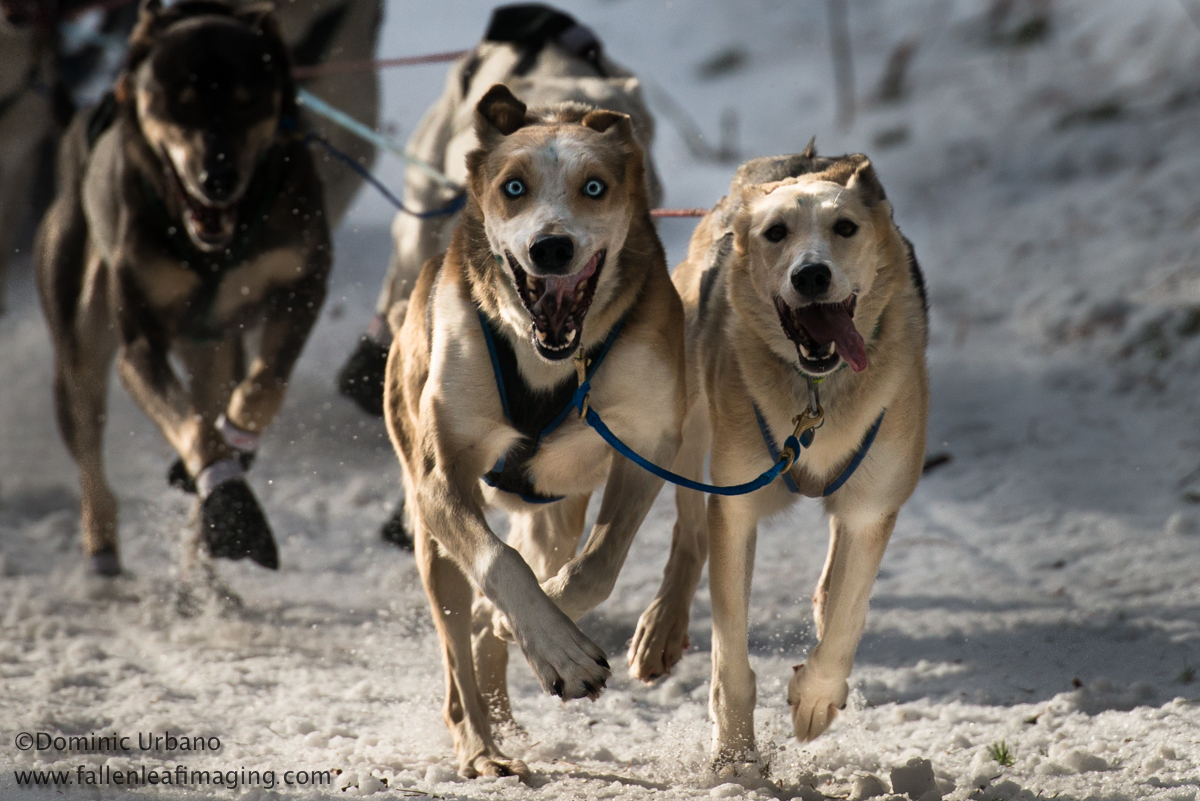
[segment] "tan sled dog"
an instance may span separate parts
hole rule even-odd
[[[823,422],[790,471],[762,490],[736,497],[709,496],[706,515],[700,492],[677,490],[678,521],[661,591],[639,622],[629,655],[632,674],[647,681],[672,669],[686,642],[688,610],[709,549],[714,634],[711,714],[714,721],[714,755],[719,765],[754,760],[755,676],[748,659],[748,603],[758,520],[787,508],[798,494],[824,498],[831,534],[828,556],[813,600],[818,643],[790,680],[788,695],[796,736],[805,741],[822,734],[846,702],[850,669],[864,625],[871,587],[899,510],[915,488],[922,467],[928,399],[925,362],[926,314],[923,280],[910,246],[893,223],[891,207],[866,156],[817,157],[811,145],[802,155],[753,160],[740,168],[729,193],[702,221],[691,240],[688,257],[672,276],[686,307],[690,398],[679,462],[683,474],[698,480],[711,450],[711,476],[717,485],[736,485],[764,472],[793,428],[811,411],[810,380],[816,377]]]
[[[452,733],[463,775],[529,775],[525,764],[502,755],[492,738],[491,723],[512,721],[506,686],[507,646],[496,630],[517,640],[544,689],[565,699],[599,696],[610,673],[604,653],[571,622],[608,597],[631,541],[663,483],[609,449],[571,405],[581,370],[588,370],[589,402],[631,446],[659,464],[671,464],[677,452],[685,399],[682,308],[669,278],[661,245],[649,217],[641,152],[627,115],[570,103],[530,112],[502,84],[485,93],[476,110],[480,147],[470,155],[469,200],[447,253],[426,263],[417,281],[386,365],[385,418],[400,461],[417,559],[443,649],[447,684],[445,719]],[[590,494],[601,482],[606,484],[597,522],[582,553],[575,557]],[[511,512],[508,545],[489,529],[483,510],[493,503]]]

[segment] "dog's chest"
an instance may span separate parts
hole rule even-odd
[[[199,341],[221,339],[233,326],[248,324],[274,292],[304,276],[305,263],[302,254],[293,249],[281,248],[262,253],[233,266],[203,264],[198,268],[170,259],[156,260],[139,271],[139,283],[149,305],[166,318],[167,328],[178,336]]]
[[[523,436],[483,478],[490,485],[534,503],[549,502],[576,488],[586,472],[589,482],[591,470],[580,470],[580,464],[607,463],[598,442],[578,420],[578,414],[572,402],[578,383],[574,375],[545,388],[533,388],[522,373],[517,355],[511,343],[481,313],[480,320],[488,342],[496,384],[507,423]],[[581,448],[587,450],[591,446],[598,450],[594,459],[581,459]],[[604,343],[588,352],[589,359],[595,360]]]

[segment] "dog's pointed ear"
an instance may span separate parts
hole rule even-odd
[[[236,13],[236,18],[257,29],[263,29],[276,9],[275,4],[271,2],[257,2],[238,7]]]
[[[114,84],[113,93],[119,103],[125,103],[131,96],[131,75],[141,65],[152,49],[155,35],[161,25],[165,24],[162,19],[163,11],[162,0],[140,0],[137,20],[129,36],[129,46],[125,56],[123,68]]]
[[[627,114],[605,109],[596,109],[586,114],[581,121],[582,125],[603,134],[612,133],[628,138],[633,138],[632,118]]]
[[[759,185],[749,185],[741,188],[736,198],[737,209],[732,222],[735,250],[739,255],[744,256],[748,253],[749,245],[749,231],[751,220],[750,206],[757,199],[766,193]]]
[[[817,154],[815,147],[815,135],[814,135],[804,149],[799,155],[804,158],[811,159],[815,158]]]
[[[488,129],[492,129],[507,137],[526,125],[526,105],[513,95],[509,88],[503,84],[495,84],[482,97],[476,107],[477,129],[481,141],[485,139]]]
[[[867,156],[858,156],[860,160],[846,183],[847,188],[857,192],[866,206],[872,206],[887,200],[886,194],[874,171],[872,163]]]

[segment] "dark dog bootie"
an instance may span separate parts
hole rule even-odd
[[[405,551],[414,551],[414,545],[411,535],[405,526],[404,515],[404,502],[402,499],[381,528],[380,534],[383,541],[391,544]]]
[[[355,402],[363,411],[375,416],[383,416],[383,389],[389,346],[382,344],[367,334],[360,338],[358,346],[348,359],[338,375],[338,390],[344,396]]]
[[[187,494],[196,494],[197,490],[195,479],[190,474],[182,459],[177,457],[168,470],[167,479],[169,486],[179,489]],[[242,466],[243,470],[249,470],[253,463],[256,455],[254,452],[240,452],[237,457]]]
[[[200,518],[201,534],[206,547],[212,557],[236,560],[247,558],[268,569],[278,569],[278,550],[269,524],[257,500],[242,476],[242,466],[238,460],[225,460],[209,466],[198,477],[196,483],[201,499]]]

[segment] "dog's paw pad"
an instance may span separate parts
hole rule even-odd
[[[248,485],[241,479],[233,479],[217,486],[202,502],[200,520],[202,537],[209,554],[215,558],[239,559],[248,558],[262,566],[271,569],[278,569],[278,551],[267,519]]]

